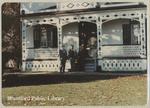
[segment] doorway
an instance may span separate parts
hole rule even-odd
[[[97,49],[97,31],[96,24],[88,22],[80,22],[79,25],[79,56],[78,54],[79,58],[78,60],[79,62],[79,68],[82,72],[82,70],[87,71],[96,71],[96,65]]]
[[[87,52],[85,56],[87,57],[85,58],[95,58],[97,54],[96,54],[95,50],[97,49],[97,31],[96,24],[88,22],[80,22],[79,25],[79,47],[80,49],[83,45],[84,48]]]
[[[97,28],[95,23],[87,22],[72,22],[74,23],[70,23],[64,26],[63,27],[62,31],[63,37],[63,45],[65,45],[66,50],[69,51],[70,47],[70,46],[74,46],[74,48],[77,52],[77,59],[76,70],[79,71],[79,70],[84,71],[92,71],[96,70],[96,66],[97,48]]]

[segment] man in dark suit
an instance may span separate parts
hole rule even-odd
[[[65,46],[63,44],[62,49],[61,48],[59,52],[60,56],[60,73],[64,73],[65,72],[65,68],[67,57],[68,59],[67,55],[67,51],[65,50]]]

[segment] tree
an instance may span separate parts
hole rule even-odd
[[[6,67],[6,63],[11,59],[13,59],[17,65],[13,68],[19,68],[19,64],[21,63],[21,44],[20,27],[20,3],[4,3],[2,6],[2,64],[3,72]]]

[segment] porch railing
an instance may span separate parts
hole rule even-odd
[[[51,47],[52,48],[54,43],[52,42],[54,41],[41,41],[40,44],[41,49],[42,48],[46,48]]]
[[[140,45],[124,45],[120,46],[103,46],[102,49],[102,57],[140,57]]]
[[[26,56],[28,56],[25,58],[30,59],[57,59],[58,55],[58,49],[56,48],[40,48],[36,49],[27,49],[26,55],[27,54]]]

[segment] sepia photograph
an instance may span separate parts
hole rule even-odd
[[[124,1],[116,2],[112,1],[76,0],[66,0],[62,1],[54,0],[52,1],[42,2],[4,2],[1,6],[1,43],[2,41],[1,50],[2,55],[1,64],[2,70],[1,74],[2,78],[1,82],[2,86],[1,91],[3,106],[139,106],[143,106],[147,105],[148,99],[148,34],[148,1],[146,0],[134,2]]]

